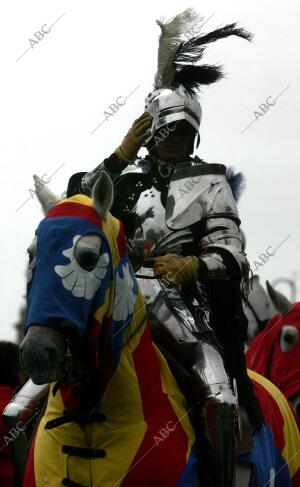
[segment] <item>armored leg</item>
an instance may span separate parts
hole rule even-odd
[[[191,373],[196,387],[201,391],[199,408],[201,408],[203,417],[205,418],[206,434],[215,451],[217,470],[217,485],[224,487],[234,486],[236,454],[236,450],[238,427],[238,409],[236,397],[234,395],[220,355],[218,351],[210,345],[204,342],[198,342],[189,359],[186,367]]]
[[[196,388],[200,392],[197,407],[205,422],[206,435],[213,447],[215,454],[217,467],[218,487],[234,487],[236,456],[236,445],[238,418],[237,402],[232,390],[220,353],[213,346],[198,339],[198,329],[191,314],[185,306],[180,295],[174,291],[167,295],[163,293],[158,297],[151,307],[151,311],[160,324],[158,341],[191,375]]]

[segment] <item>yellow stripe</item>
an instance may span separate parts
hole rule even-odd
[[[61,453],[61,449],[62,445],[81,446],[86,448],[86,440],[84,431],[75,423],[70,423],[51,430],[45,430],[45,424],[49,421],[61,416],[65,408],[59,391],[53,396],[53,388],[54,384],[52,384],[50,389],[47,408],[39,426],[35,443],[34,454],[34,460],[35,480],[37,486],[48,485],[52,487],[61,487],[63,478],[68,476],[68,467],[70,468],[71,478],[75,478],[79,482],[83,483],[89,481],[89,462],[83,459],[76,458],[75,462],[79,462],[75,473],[71,464],[67,464],[67,455]]]
[[[117,239],[119,234],[120,228],[120,221],[115,218],[109,213],[107,217],[107,221],[102,220],[102,229],[108,240],[112,256],[112,260],[113,260],[112,264],[114,269],[115,269],[119,262],[121,257],[119,252]]]
[[[99,307],[95,312],[94,314],[94,318],[99,322],[100,327],[102,323],[105,316],[107,317],[112,315],[113,307],[113,299],[112,301],[111,297],[113,294],[114,283],[111,281],[110,285],[106,291],[104,303],[101,305]]]
[[[86,195],[78,194],[79,195],[72,196],[72,197],[60,200],[57,204],[62,204],[66,202],[71,202],[83,204],[87,206],[92,207],[92,199]]]
[[[285,445],[284,449],[281,453],[289,467],[291,477],[295,474],[300,467],[300,436],[297,423],[292,413],[288,402],[286,398],[274,384],[264,377],[257,373],[248,369],[248,374],[252,380],[253,379],[260,384],[269,392],[276,402],[283,417],[284,421],[284,431]]]

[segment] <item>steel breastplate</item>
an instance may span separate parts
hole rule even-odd
[[[167,227],[166,222],[166,210],[161,201],[161,193],[154,186],[142,192],[136,204],[131,211],[135,213],[137,224],[133,236],[128,241],[129,257],[135,257],[142,258],[146,256],[153,256],[162,255],[168,253],[176,253],[180,255],[182,252],[182,244],[193,241],[192,233],[189,228],[182,230],[172,230]]]

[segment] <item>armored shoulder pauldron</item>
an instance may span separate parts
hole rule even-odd
[[[168,194],[166,210],[166,223],[169,228],[176,230],[188,227],[198,222],[202,219],[207,218],[225,217],[240,222],[236,205],[231,189],[226,179],[226,166],[219,164],[202,164],[191,162],[181,163],[177,165],[171,179]]]

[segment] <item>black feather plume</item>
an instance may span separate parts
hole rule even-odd
[[[223,77],[222,66],[214,65],[203,65],[199,66],[184,66],[176,75],[176,82],[185,86],[187,92],[192,96],[196,95],[198,89],[200,85],[207,85],[213,83],[217,81]]]
[[[234,35],[250,41],[252,40],[252,34],[242,28],[237,28],[237,23],[232,23],[204,35],[196,36],[185,42],[182,42],[177,49],[174,58],[174,63],[176,67],[176,71],[173,82],[182,84],[190,94],[195,95],[197,89],[203,84],[209,84],[215,82],[223,76],[221,66],[211,65],[195,66],[195,63],[202,59],[206,48],[206,44]]]
[[[232,23],[234,24],[228,24],[225,26],[219,29],[217,29],[205,35],[201,36],[200,37],[202,41],[202,44],[206,44],[208,43],[217,41],[218,39],[225,38],[232,35],[243,38],[249,41],[253,40],[253,35],[249,32],[243,28],[241,28],[237,27],[237,23]]]
[[[234,35],[245,39],[251,41],[253,36],[249,32],[242,28],[236,28],[236,23],[232,24],[229,24],[219,29],[217,29],[207,34],[203,35],[196,36],[187,41],[180,44],[176,52],[174,62],[177,64],[183,64],[197,62],[202,58],[207,44],[214,42],[220,39],[228,37]]]

